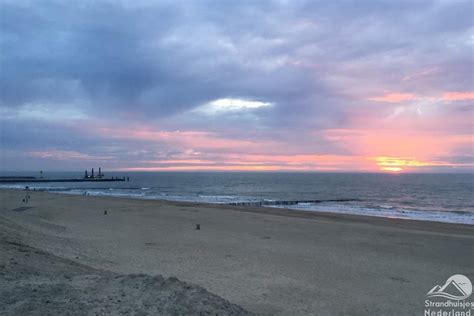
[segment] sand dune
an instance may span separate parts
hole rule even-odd
[[[206,291],[201,287],[183,282],[173,277],[165,278],[159,275],[151,276],[143,274],[120,274],[94,269],[70,260],[60,258],[48,253],[14,241],[12,236],[0,236],[0,250],[2,254],[0,260],[0,314],[23,315],[80,315],[84,314],[95,315],[128,315],[132,314],[175,315],[192,315],[196,314],[219,315],[245,315],[250,314],[242,308]]]

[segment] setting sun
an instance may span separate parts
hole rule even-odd
[[[383,167],[381,168],[380,169],[380,170],[385,171],[387,171],[397,173],[403,171],[403,169],[399,167]]]

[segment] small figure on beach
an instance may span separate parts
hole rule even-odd
[[[25,188],[26,193],[25,196],[22,201],[25,203],[28,203],[31,197],[30,198],[29,192],[29,188],[27,185]]]

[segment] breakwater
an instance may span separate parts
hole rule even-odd
[[[342,202],[361,201],[358,199],[321,199],[319,200],[289,200],[271,201],[265,200],[267,201],[256,201],[236,202],[228,203],[228,205],[243,206],[268,206],[289,205],[294,205],[302,203],[308,203],[315,204],[313,203],[335,202]]]

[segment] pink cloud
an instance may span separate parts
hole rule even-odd
[[[443,101],[448,101],[446,102],[453,101],[459,101],[470,100],[474,100],[474,92],[445,92],[442,97]]]
[[[190,148],[201,149],[219,149],[234,148],[238,147],[243,148],[257,148],[262,145],[255,142],[244,140],[233,139],[222,137],[213,133],[196,131],[168,131],[154,130],[150,128],[145,128],[132,128],[128,129],[114,128],[100,128],[98,131],[101,136],[124,139],[131,139],[149,141],[160,143],[166,143]]]
[[[401,170],[416,170],[440,167],[468,167],[472,165],[450,164],[438,161],[438,157],[449,157],[456,149],[469,147],[473,140],[471,135],[461,134],[453,135],[451,130],[443,132],[438,129],[434,132],[432,126],[451,126],[451,122],[444,116],[389,120],[375,120],[371,111],[366,113],[355,112],[349,128],[339,129],[317,130],[315,138],[323,136],[325,141],[338,151],[328,151],[324,154],[317,154],[322,151],[318,144],[301,152],[289,142],[270,141],[262,139],[247,140],[235,138],[213,132],[205,132],[192,130],[182,131],[172,131],[160,130],[152,126],[106,127],[88,127],[88,131],[107,139],[130,140],[140,146],[146,145],[170,148],[177,152],[170,155],[150,155],[142,159],[138,156],[127,165],[122,164],[121,170],[141,170],[145,171],[174,170],[232,170],[261,171],[282,170],[305,171],[369,171],[390,170],[382,168],[397,168]],[[37,157],[58,159],[87,160],[98,160],[99,158],[75,152],[45,151],[33,153]],[[400,166],[386,165],[398,158]],[[361,117],[369,120],[361,122],[356,119]],[[455,124],[459,125],[460,120],[453,118]],[[385,159],[382,164],[380,156]]]
[[[416,97],[414,94],[408,93],[391,93],[380,96],[370,97],[369,96],[368,100],[378,102],[399,103],[399,102],[412,100]]]
[[[306,171],[312,171],[367,170],[372,168],[373,163],[365,157],[357,156],[333,155],[277,155],[255,154],[224,153],[216,155],[202,154],[202,159],[196,159],[192,157],[187,158],[183,156],[180,160],[169,159],[165,159],[147,162],[147,166],[125,168],[122,170],[142,170],[146,171],[173,170],[245,170],[249,171],[256,170],[264,171],[281,170]]]

